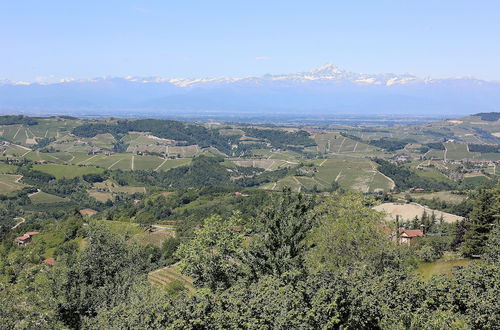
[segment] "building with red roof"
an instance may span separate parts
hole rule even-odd
[[[56,262],[54,258],[48,258],[42,261],[42,262],[46,264],[51,267],[55,266],[55,262]]]
[[[18,237],[13,241],[19,245],[23,245],[27,243],[31,242],[32,236],[39,234],[39,232],[28,232],[23,235],[23,236]]]
[[[424,237],[425,235],[425,228],[422,224],[421,229],[407,230],[409,229],[400,228],[398,232],[398,238],[399,244],[405,244],[409,245],[414,238],[419,237]]]

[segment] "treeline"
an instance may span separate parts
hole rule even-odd
[[[443,181],[434,180],[422,177],[413,172],[406,167],[398,166],[388,161],[379,158],[375,158],[374,161],[379,165],[378,170],[385,175],[392,179],[395,183],[396,187],[399,191],[406,190],[413,188],[421,188],[427,190],[451,190],[456,188],[453,184]]]
[[[286,148],[289,146],[300,146],[304,147],[311,146],[315,146],[316,144],[314,140],[310,138],[310,134],[307,132],[302,130],[295,132],[287,132],[282,130],[270,129],[243,128],[243,130],[247,136],[253,137],[266,140],[273,146],[277,148]]]
[[[37,125],[38,123],[35,119],[21,115],[6,115],[4,116],[0,116],[0,125],[15,125],[19,124],[26,125]]]
[[[380,138],[382,139],[368,141],[369,144],[380,148],[389,151],[394,151],[402,149],[409,143],[407,140],[399,140],[387,138]]]
[[[188,124],[182,122],[169,120],[143,119],[139,120],[127,120],[119,121],[115,124],[95,123],[86,123],[73,129],[73,134],[82,137],[90,138],[100,134],[110,133],[116,137],[126,134],[133,131],[142,132],[149,132],[153,135],[161,138],[170,139],[178,141],[184,141],[185,145],[196,144],[202,147],[207,147],[212,146],[225,153],[231,152],[231,147],[229,143],[230,138],[219,134],[218,131],[208,129],[200,125]]]
[[[478,116],[484,121],[489,121],[493,122],[498,120],[499,118],[500,120],[500,112],[491,112],[487,113],[479,113],[472,116]]]
[[[492,153],[496,153],[500,152],[500,145],[492,145],[474,144],[469,144],[468,147],[470,152]]]

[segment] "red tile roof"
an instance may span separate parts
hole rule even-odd
[[[21,240],[25,240],[31,238],[27,236],[19,236],[21,237],[17,237],[16,239]]]
[[[50,266],[54,266],[55,264],[55,259],[53,258],[48,258],[44,260],[41,262],[45,263]]]
[[[416,237],[420,237],[424,236],[424,232],[420,229],[412,230],[400,229],[400,234],[405,234],[409,237],[411,238]]]
[[[25,235],[31,236],[39,234],[39,232],[29,232],[25,233]]]

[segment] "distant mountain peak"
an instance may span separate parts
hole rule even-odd
[[[321,66],[313,68],[307,72],[309,73],[316,76],[332,76],[345,73],[345,71],[339,68],[335,63],[329,62]]]

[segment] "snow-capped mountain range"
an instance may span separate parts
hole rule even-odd
[[[56,81],[16,82],[0,79],[0,112],[37,110],[58,111],[73,113],[107,111],[113,113],[123,111],[158,111],[166,114],[203,111],[271,113],[285,113],[348,114],[432,114],[438,112],[445,114],[465,114],[482,111],[500,111],[500,82],[485,81],[467,77],[438,79],[417,77],[410,74],[370,74],[347,72],[330,62],[309,71],[283,75],[250,76],[237,78],[227,77],[193,79],[127,76],[122,78],[110,77],[87,79],[68,78]]]

